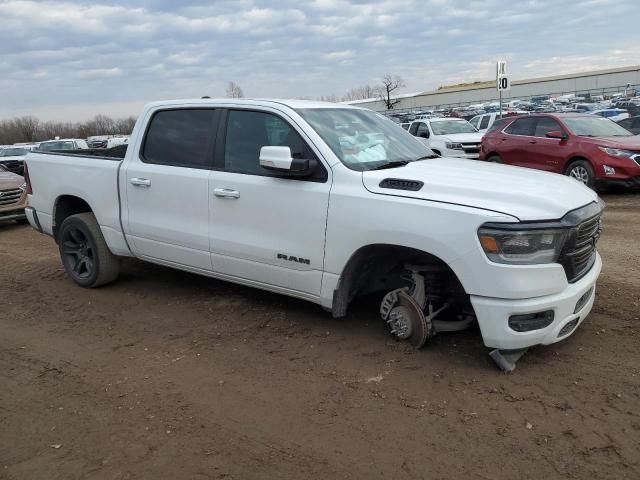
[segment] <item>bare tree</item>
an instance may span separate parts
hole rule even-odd
[[[40,122],[36,117],[21,117],[0,121],[0,145],[11,144],[23,142],[36,142],[52,139],[56,137],[65,138],[84,138],[94,135],[128,134],[132,132],[136,119],[132,117],[116,119],[103,115],[98,115],[89,121],[77,123],[53,121]]]
[[[233,81],[230,81],[227,86],[226,93],[227,98],[240,98],[244,97],[244,94],[241,88],[238,84]]]
[[[389,74],[386,74],[382,79],[382,85],[378,87],[378,96],[385,104],[387,110],[391,110],[401,100],[397,99],[392,99],[393,92],[405,86],[404,82],[401,77]]]
[[[368,99],[378,97],[377,93],[376,88],[370,85],[366,84],[358,87],[353,88],[347,91],[343,97],[343,101],[351,101]]]

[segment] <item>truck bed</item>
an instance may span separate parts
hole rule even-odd
[[[34,194],[30,198],[30,206],[38,212],[39,221],[44,233],[53,235],[56,223],[52,213],[58,200],[64,196],[75,196],[89,204],[96,217],[108,244],[123,238],[120,222],[120,206],[118,182],[118,172],[123,158],[103,156],[83,151],[74,153],[44,152],[33,152],[28,154],[25,160],[28,167],[30,180]]]

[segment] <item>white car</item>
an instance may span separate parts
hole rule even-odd
[[[64,151],[62,150],[71,151],[88,149],[89,147],[86,141],[82,139],[57,139],[53,140],[41,142],[36,150],[49,152],[54,151]]]
[[[380,314],[392,337],[420,348],[434,335],[478,324],[482,339],[499,365],[506,370],[514,369],[514,360],[531,346],[552,344],[569,337],[591,312],[602,263],[595,246],[599,237],[602,206],[595,192],[568,177],[505,165],[451,158],[435,158],[426,146],[390,120],[370,110],[340,104],[292,100],[199,99],[158,102],[147,105],[136,123],[124,159],[75,154],[32,153],[27,156],[25,174],[29,206],[25,212],[32,227],[56,240],[65,271],[81,287],[98,287],[118,278],[121,258],[130,257],[315,302],[337,317],[344,317],[353,298],[375,292],[381,294]]]
[[[618,121],[624,120],[630,117],[630,115],[627,110],[615,108],[611,108],[609,109],[602,109],[589,112],[591,114],[600,116],[604,118],[607,118],[615,122],[620,122]]]
[[[468,121],[469,123],[481,133],[484,134],[491,126],[500,116],[499,112],[493,112],[477,115]]]
[[[445,157],[458,157],[472,159],[478,159],[482,134],[472,125],[467,121],[463,119],[451,118],[433,118],[429,119],[412,121],[408,131],[420,140],[436,154]]]

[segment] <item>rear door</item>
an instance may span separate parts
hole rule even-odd
[[[501,137],[501,143],[498,152],[503,162],[511,165],[528,166],[528,151],[531,144],[534,140],[535,122],[535,117],[524,117],[516,120],[507,127]]]
[[[214,137],[218,114],[214,108],[181,108],[157,110],[152,115],[137,155],[127,160],[124,175],[127,213],[125,227],[131,247],[136,255],[149,260],[211,272],[211,259],[209,249],[209,178],[212,166]]]
[[[231,109],[224,112],[225,122],[220,125],[218,145],[215,156],[215,168],[210,181],[211,253],[214,271],[245,283],[256,283],[303,297],[314,297],[320,295],[324,257],[324,246],[330,186],[330,170],[324,166],[318,154],[311,149],[305,135],[293,126],[289,118],[273,109]],[[259,165],[259,153],[262,146],[289,146],[294,158],[316,158],[319,166],[315,176],[306,179],[279,178]]]

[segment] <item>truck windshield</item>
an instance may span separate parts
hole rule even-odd
[[[604,137],[615,136],[632,136],[633,134],[609,119],[596,116],[590,117],[586,116],[582,117],[568,117],[563,119],[566,125],[575,135],[582,136]]]
[[[307,108],[296,110],[313,128],[327,144],[339,159],[349,168],[360,171],[372,170],[388,164],[397,164],[406,163],[431,156],[433,152],[422,143],[394,122],[372,111],[346,108]]]
[[[470,123],[465,120],[441,120],[439,121],[434,121],[430,122],[432,131],[433,131],[434,135],[446,135],[464,133],[476,133],[477,129],[473,127]]]

